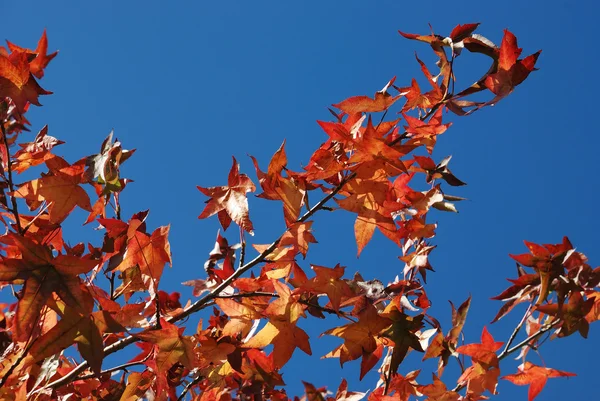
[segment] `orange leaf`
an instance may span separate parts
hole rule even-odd
[[[368,96],[357,96],[349,98],[333,106],[349,114],[365,112],[365,113],[374,112],[380,112],[386,110],[395,102],[400,98],[400,95],[396,96],[391,96],[387,91],[390,86],[394,84],[395,78],[394,76],[386,85],[383,89],[375,93],[374,99],[369,98]]]
[[[548,378],[565,377],[576,376],[575,374],[558,370],[537,366],[527,360],[524,364],[519,366],[519,372],[515,374],[504,376],[502,378],[511,382],[517,385],[529,385],[528,396],[528,401],[532,401],[541,391],[544,387]]]
[[[245,347],[252,348],[263,348],[273,344],[273,353],[272,353],[274,364],[279,368],[283,367],[291,357],[296,347],[299,348],[308,355],[312,355],[309,338],[306,332],[296,326],[296,324],[286,321],[272,319],[253,337],[245,343]]]
[[[232,220],[249,233],[253,234],[253,227],[249,217],[248,202],[246,193],[255,191],[255,186],[247,175],[239,173],[239,165],[234,157],[233,164],[229,174],[227,186],[213,187],[206,187],[196,186],[203,194],[211,198],[206,202],[207,204],[198,218],[203,219],[218,213],[219,220],[224,229],[227,229]]]

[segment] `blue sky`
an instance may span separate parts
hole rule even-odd
[[[137,153],[125,164],[122,174],[135,180],[123,195],[124,216],[150,208],[149,227],[170,224],[174,265],[160,284],[165,291],[181,290],[187,300],[192,294],[178,283],[203,276],[202,264],[214,242],[218,221],[197,221],[204,199],[195,186],[224,185],[233,154],[241,162],[243,171],[254,177],[248,153],[258,158],[263,168],[285,138],[291,169],[299,170],[326,136],[314,121],[331,118],[326,107],[354,95],[371,95],[395,75],[402,86],[421,73],[413,52],[427,55],[428,46],[400,38],[396,31],[427,33],[430,22],[438,33],[448,33],[457,23],[482,22],[479,32],[499,44],[504,27],[516,34],[526,55],[543,48],[536,72],[506,100],[466,118],[450,117],[455,124],[440,138],[434,159],[452,155],[451,170],[470,185],[453,192],[470,200],[459,205],[460,215],[437,213],[438,230],[432,263],[437,272],[429,277],[428,292],[434,303],[432,311],[448,328],[449,299],[459,304],[471,293],[473,300],[465,332],[468,342],[477,342],[483,325],[488,325],[501,303],[489,300],[509,284],[503,279],[514,276],[514,264],[506,254],[526,252],[521,240],[557,244],[565,234],[597,266],[600,260],[597,161],[598,145],[594,86],[599,60],[596,45],[598,6],[593,2],[519,1],[465,3],[377,1],[309,2],[52,2],[4,2],[2,38],[32,48],[46,27],[51,48],[61,52],[49,67],[41,86],[56,93],[41,100],[44,105],[28,114],[34,133],[47,123],[50,134],[68,142],[55,151],[72,161],[97,152],[104,137],[113,129],[126,148],[137,148]],[[314,227],[318,243],[305,264],[346,265],[349,276],[358,269],[365,277],[391,280],[402,268],[396,258],[399,252],[379,234],[357,261],[350,216],[342,213],[318,217]],[[537,400],[580,399],[596,390],[599,329],[593,324],[587,341],[577,336],[545,344],[541,353],[547,366],[577,373],[577,378],[551,380]],[[336,322],[314,325],[309,321],[302,323],[313,339],[313,358],[297,353],[284,374],[291,395],[301,393],[301,379],[336,389],[343,374],[357,391],[375,388],[373,375],[358,383],[358,363],[349,363],[339,372],[337,361],[318,359],[338,342],[316,336]],[[279,205],[251,198],[251,216],[256,228],[256,243],[269,243],[283,228]],[[464,85],[477,78],[474,67],[486,69],[481,58],[467,54],[462,60]],[[488,328],[498,340],[505,340],[520,317],[517,313]],[[498,400],[526,397],[526,388],[500,381]],[[75,223],[69,227],[71,243],[100,237]],[[412,354],[401,368],[401,374],[417,368],[420,356]],[[516,363],[506,363],[503,374],[513,373]],[[431,377],[426,369],[420,379],[426,381]],[[541,362],[531,353],[532,362]]]

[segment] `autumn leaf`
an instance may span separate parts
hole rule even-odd
[[[223,329],[223,336],[233,336],[235,337],[239,335],[244,338],[248,335],[255,319],[259,319],[263,316],[254,308],[252,304],[236,302],[234,299],[218,298],[214,301],[230,319]]]
[[[496,365],[497,367],[497,361],[496,352],[502,347],[503,343],[494,341],[494,339],[485,326],[484,326],[481,337],[481,343],[477,344],[469,344],[460,346],[456,350],[457,352],[471,357],[475,360],[483,362],[487,364]]]
[[[77,206],[84,210],[88,211],[92,210],[89,197],[85,190],[79,185],[84,182],[83,173],[83,166],[79,163],[71,165],[63,161],[59,161],[60,158],[56,157],[45,161],[52,171],[52,174],[28,182],[24,184],[14,192],[14,196],[18,198],[23,198],[29,202],[34,208],[38,206],[40,201],[46,201],[48,205],[48,211],[51,223],[61,223],[73,210]],[[57,167],[53,168],[55,164]]]
[[[146,362],[148,366],[153,368],[157,375],[158,389],[160,391],[166,389],[167,385],[166,380],[166,373],[175,363],[180,363],[189,369],[193,369],[195,362],[194,345],[191,338],[183,335],[184,328],[180,328],[173,324],[169,323],[165,320],[161,319],[159,330],[150,330],[137,334],[136,337],[146,342],[153,344],[155,348],[152,359]]]
[[[393,323],[390,319],[380,316],[374,306],[368,305],[358,316],[358,322],[350,323],[346,325],[330,329],[322,334],[340,337],[344,340],[344,343],[324,356],[323,358],[339,357],[341,367],[346,362],[357,359],[361,357],[366,358],[376,350],[378,346],[378,336],[381,331],[389,327]],[[360,374],[364,376],[365,372]]]
[[[358,249],[357,256],[361,253],[364,248],[370,241],[377,227],[386,237],[399,244],[398,229],[393,217],[398,209],[398,204],[389,201],[388,194],[392,195],[394,189],[383,166],[364,165],[357,169],[355,177],[346,184],[345,188],[349,195],[342,199],[335,199],[339,206],[344,209],[357,214],[354,229]]]
[[[33,142],[18,144],[22,148],[13,155],[16,160],[12,167],[12,170],[18,173],[22,173],[30,167],[36,166],[44,162],[49,158],[54,157],[50,151],[53,147],[64,143],[64,142],[47,134],[49,126],[45,125],[36,136]]]
[[[594,305],[594,298],[584,299],[580,293],[576,291],[570,294],[568,303],[564,304],[553,303],[551,304],[537,305],[536,310],[559,319],[560,321],[558,333],[558,337],[563,337],[571,335],[578,330],[582,337],[587,338],[589,327],[589,323],[586,319],[586,315],[591,311]]]
[[[168,226],[159,227],[150,235],[138,230],[132,229],[136,226],[130,226],[128,230],[126,246],[124,256],[121,261],[114,269],[121,271],[125,271],[130,268],[136,266],[140,268],[142,273],[150,279],[153,285],[147,287],[155,289],[157,288],[165,264],[172,264],[169,239],[168,238],[170,227]]]
[[[343,277],[345,268],[338,264],[333,268],[329,268],[322,266],[314,265],[310,266],[317,275],[302,285],[301,290],[318,294],[327,294],[331,303],[333,310],[338,311],[342,300],[352,297],[354,294],[351,290],[346,282],[341,278]]]
[[[348,391],[348,385],[346,379],[342,379],[342,381],[340,384],[336,393],[335,400],[338,401],[359,401],[365,397],[366,393],[358,392]]]
[[[550,244],[541,245],[527,241],[523,241],[530,251],[530,254],[508,255],[523,266],[534,268],[540,280],[539,295],[535,305],[539,305],[545,301],[551,290],[551,285],[553,280],[563,275],[565,269],[563,263],[567,254],[573,247],[567,237],[563,237],[563,243],[554,245]]]
[[[299,348],[308,355],[312,355],[309,338],[305,331],[296,326],[296,324],[285,320],[270,319],[264,327],[254,336],[243,345],[248,348],[263,348],[273,344],[273,352],[272,352],[274,364],[279,368],[283,367],[290,359],[295,349]]]
[[[499,51],[498,62],[498,72],[491,74],[485,79],[485,86],[492,91],[496,96],[496,101],[510,94],[516,86],[523,82],[534,69],[535,64],[541,52],[541,50],[521,60],[517,59],[523,50],[517,46],[517,39],[509,30],[504,30],[504,34]]]
[[[48,64],[58,53],[58,50],[50,54],[47,54],[48,46],[48,42],[45,28],[35,50],[30,50],[16,45],[8,41],[7,44],[11,52],[22,52],[35,57],[29,62],[29,70],[36,77],[41,79],[44,75],[44,70]]]
[[[99,264],[98,260],[68,255],[61,255],[53,256],[52,251],[46,246],[40,245],[27,238],[14,234],[8,234],[1,239],[3,243],[11,245],[20,253],[20,257],[4,258],[0,264],[0,281],[24,284],[21,297],[18,301],[15,324],[15,336],[22,341],[26,341],[37,320],[41,310],[55,292],[66,304],[75,309],[86,310],[91,301],[89,293],[81,287],[81,281],[78,274],[85,274]]]
[[[381,336],[393,341],[393,348],[390,362],[390,368],[393,373],[397,372],[399,366],[411,348],[412,349],[420,352],[424,352],[416,332],[420,330],[423,326],[422,322],[424,315],[411,316],[407,315],[399,310],[395,305],[389,304],[381,314],[384,317],[388,318],[392,322],[391,326],[381,332]]]
[[[289,176],[284,178],[282,171],[286,170],[287,158],[285,151],[285,141],[273,156],[269,165],[266,173],[260,170],[257,160],[252,155],[251,158],[254,164],[259,181],[263,191],[258,197],[271,200],[280,200],[283,204],[284,216],[287,227],[291,225],[299,218],[300,211],[306,200],[306,190],[300,181],[296,180]]]
[[[32,74],[35,72],[38,75],[43,74],[42,70],[50,60],[45,54],[39,58],[39,62],[35,62],[39,55],[35,56],[24,49],[13,49],[9,55],[7,52],[0,52],[0,97],[10,97],[14,103],[18,111],[22,114],[27,111],[29,104],[40,106],[38,99],[39,95],[47,95],[53,93],[43,89],[37,82]],[[46,38],[44,33],[42,39]]]
[[[375,95],[373,99],[367,96],[357,96],[349,98],[333,106],[349,114],[356,113],[361,113],[380,112],[386,110],[401,97],[399,96],[401,95],[393,96],[388,93],[389,86],[392,86],[396,78],[394,77],[379,91],[375,93]]]
[[[567,377],[576,376],[575,374],[571,373],[535,365],[528,361],[518,367],[518,373],[501,377],[517,385],[529,385],[528,396],[528,401],[531,401],[541,392],[545,385],[548,378]]]
[[[440,378],[434,374],[432,374],[433,378],[433,383],[425,385],[418,386],[418,391],[424,395],[430,398],[427,400],[434,401],[458,401],[461,399],[461,395],[454,391],[448,390],[446,386]]]
[[[256,191],[255,186],[247,175],[239,173],[239,165],[234,157],[233,164],[229,174],[227,186],[213,187],[206,188],[199,186],[196,187],[205,195],[212,198],[205,202],[208,203],[198,218],[203,219],[211,216],[217,213],[223,229],[227,230],[232,220],[249,233],[253,234],[253,227],[249,217],[248,204],[246,193]]]
[[[282,236],[279,242],[279,246],[291,246],[304,256],[305,258],[308,251],[309,243],[318,243],[312,233],[312,221],[307,221],[305,222],[296,222],[289,226],[287,230]]]

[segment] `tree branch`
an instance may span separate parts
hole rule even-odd
[[[266,260],[267,257],[276,249],[283,234],[279,238],[269,245],[269,247],[256,257],[239,268],[230,276],[216,287],[208,294],[194,303],[177,315],[167,318],[166,321],[170,323],[174,323],[182,320],[194,313],[203,309],[212,300],[219,297],[220,293],[228,287],[234,281],[253,267]],[[354,175],[354,173],[344,179],[326,196],[322,199],[297,220],[297,222],[303,222],[307,220],[318,211],[322,209],[327,202],[333,198]],[[68,373],[53,382],[46,385],[45,388],[56,388],[67,384],[77,379],[77,376],[89,366],[87,361],[83,361],[76,367]],[[129,336],[118,341],[104,348],[104,355],[106,356],[118,351],[140,340],[134,336]]]
[[[198,374],[198,376],[191,381],[191,382],[187,384],[180,395],[177,399],[177,401],[183,401],[185,397],[186,394],[190,391],[193,386],[197,384],[204,378],[202,375]]]
[[[9,189],[13,195],[10,195],[12,207],[12,211],[16,221],[17,230],[21,235],[23,231],[21,225],[16,198],[15,199],[14,192],[15,191],[12,173],[11,159],[9,145],[8,143],[6,130],[4,124],[4,120],[0,124],[3,139],[6,151],[7,158],[6,162],[7,166],[8,180]]]
[[[523,317],[519,323],[515,328],[511,335],[507,341],[505,347],[501,353],[500,355],[506,353],[514,341],[518,333],[529,316],[529,312],[531,311],[532,305],[530,304],[527,309]]]
[[[147,356],[142,359],[143,360],[129,362],[101,371],[101,375],[121,370],[126,371],[128,367],[139,365],[144,363],[150,358],[151,352],[149,352]],[[78,377],[77,380],[83,380],[98,377],[94,372],[89,374],[83,375]]]

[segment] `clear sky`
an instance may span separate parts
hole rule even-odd
[[[459,205],[460,215],[437,213],[438,229],[432,263],[437,272],[429,277],[428,292],[434,304],[432,311],[449,328],[449,299],[458,304],[472,294],[473,300],[465,332],[468,342],[477,342],[484,324],[499,341],[505,341],[520,317],[517,313],[488,326],[501,303],[488,299],[504,289],[516,272],[508,253],[525,253],[523,239],[541,243],[557,243],[567,234],[580,252],[587,254],[593,266],[600,265],[597,157],[600,141],[594,120],[598,112],[594,90],[599,62],[596,35],[600,8],[592,1],[417,2],[397,1],[290,2],[204,1],[3,2],[2,38],[32,48],[46,27],[51,48],[61,52],[47,70],[41,86],[56,93],[41,99],[44,106],[28,113],[34,133],[47,123],[50,134],[68,142],[54,151],[72,161],[97,152],[102,141],[112,128],[125,147],[139,149],[123,168],[123,175],[135,180],[123,194],[124,216],[150,208],[149,228],[170,224],[174,265],[161,282],[162,290],[180,290],[186,301],[192,294],[178,283],[203,276],[202,264],[213,244],[218,226],[217,220],[197,221],[204,199],[195,186],[224,185],[233,154],[241,162],[243,171],[255,177],[248,154],[258,157],[262,168],[285,138],[291,168],[298,170],[326,137],[314,121],[331,119],[326,106],[354,95],[374,95],[395,74],[401,87],[420,74],[413,52],[426,55],[428,46],[401,38],[396,31],[427,33],[430,22],[438,33],[447,33],[458,23],[482,22],[479,32],[499,44],[505,27],[517,35],[526,55],[543,48],[536,72],[506,100],[466,118],[450,117],[455,124],[439,140],[434,159],[453,155],[451,169],[467,186],[453,192],[470,200]],[[357,260],[350,216],[342,213],[316,219],[315,234],[319,242],[302,266],[345,264],[349,276],[359,269],[365,277],[388,281],[401,271],[396,248],[379,234]],[[541,356],[549,367],[578,373],[576,378],[551,380],[537,400],[588,399],[597,391],[600,328],[592,324],[588,341],[575,336],[543,344]],[[297,352],[283,375],[291,395],[301,393],[301,379],[336,389],[343,374],[354,390],[374,389],[376,377],[370,375],[358,383],[359,363],[348,363],[341,372],[337,360],[318,359],[338,343],[334,338],[317,338],[318,334],[336,323],[331,321],[314,326],[308,321],[300,323],[311,335],[314,357]],[[256,243],[270,243],[283,228],[279,204],[251,199],[251,216],[256,228]],[[498,400],[526,399],[526,388],[500,381]],[[71,242],[100,237],[87,227],[84,234],[77,221],[69,229]],[[414,354],[400,368],[401,374],[417,368],[421,356]],[[481,58],[467,54],[461,62],[486,69]],[[463,84],[469,84],[477,77],[465,66]],[[503,374],[513,373],[517,363],[504,363]],[[423,371],[420,380],[430,381],[430,370]],[[529,354],[533,363],[541,363],[534,353]],[[72,218],[84,220],[82,213]]]

